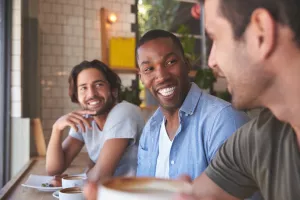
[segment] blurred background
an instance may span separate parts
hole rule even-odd
[[[68,74],[74,66],[84,60],[98,59],[106,63],[120,75],[123,85],[121,97],[141,107],[146,120],[157,107],[157,103],[139,81],[135,59],[135,48],[136,42],[142,34],[151,29],[157,28],[171,31],[181,39],[186,55],[191,61],[193,67],[189,77],[207,92],[230,101],[230,96],[226,91],[226,84],[224,80],[217,79],[208,68],[206,59],[212,43],[205,36],[202,7],[191,0],[180,1],[170,0],[16,0],[0,0],[0,91],[0,188],[9,180],[16,175],[32,156],[44,156],[47,144],[49,140],[53,123],[61,116],[76,109],[78,105],[71,103],[68,94]]]

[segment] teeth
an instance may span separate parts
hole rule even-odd
[[[96,102],[90,102],[89,105],[95,105],[99,103],[99,101],[94,101]]]
[[[158,91],[161,95],[165,96],[169,96],[170,95],[174,92],[175,88],[176,87],[172,87],[168,88],[161,89]]]

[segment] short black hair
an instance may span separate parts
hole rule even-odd
[[[219,8],[220,12],[230,23],[232,27],[235,39],[239,39],[243,36],[245,31],[249,24],[251,16],[254,10],[258,8],[263,8],[267,10],[278,23],[288,26],[294,33],[294,40],[300,48],[300,21],[299,23],[300,15],[300,0],[219,0]],[[205,0],[200,0],[200,3],[205,3]]]
[[[69,95],[71,99],[71,101],[75,103],[80,103],[78,102],[77,83],[77,78],[80,72],[86,69],[93,68],[94,68],[100,71],[104,76],[109,83],[111,88],[112,89],[116,89],[117,91],[118,97],[119,97],[121,85],[121,81],[120,77],[105,64],[102,62],[98,60],[94,60],[90,62],[88,61],[84,61],[74,67],[71,72],[68,80],[69,84]]]
[[[184,52],[183,47],[178,37],[176,36],[172,33],[164,30],[158,29],[154,29],[145,33],[140,39],[137,45],[136,50],[136,58],[138,58],[138,54],[137,52],[139,47],[146,43],[146,42],[159,38],[169,38],[173,41],[174,45],[178,48],[183,57],[184,57]]]

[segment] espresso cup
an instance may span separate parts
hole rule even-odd
[[[59,191],[59,200],[84,200],[84,197],[82,189],[78,187],[73,187],[69,188],[66,188]]]
[[[67,176],[62,178],[62,187],[64,188],[79,187],[83,187],[86,181],[86,177],[82,176]]]
[[[99,185],[99,190],[97,200],[107,200],[105,199],[113,200],[172,200],[177,193],[183,192],[189,194],[192,192],[192,187],[189,183],[182,181],[177,180],[161,179],[156,178],[128,177],[124,177],[120,178],[115,178],[105,181]]]

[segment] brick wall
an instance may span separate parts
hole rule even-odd
[[[40,31],[41,80],[42,88],[41,109],[44,132],[47,144],[49,139],[52,125],[58,117],[71,111],[77,108],[77,105],[71,103],[68,94],[68,86],[67,81],[68,75],[73,66],[84,60],[101,59],[100,22],[100,8],[103,7],[117,14],[118,21],[110,27],[109,35],[114,36],[133,37],[136,35],[131,32],[131,23],[135,23],[135,15],[131,13],[131,6],[136,2],[133,0],[39,0],[39,12],[38,16]],[[130,85],[131,79],[135,78],[135,74],[120,74],[124,85]]]

